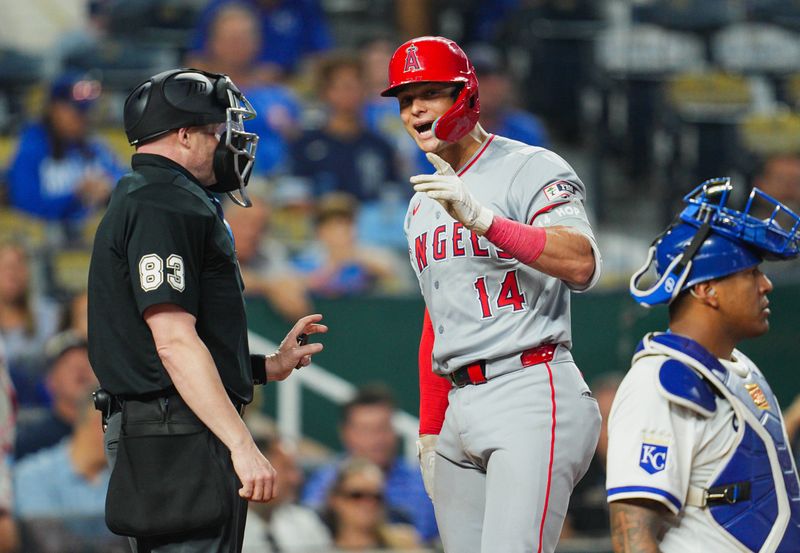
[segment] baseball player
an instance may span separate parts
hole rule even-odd
[[[631,278],[631,295],[644,306],[669,303],[669,331],[645,335],[633,357],[633,364],[615,396],[609,420],[607,483],[614,552],[800,552],[800,486],[778,403],[762,372],[736,346],[741,340],[760,336],[768,331],[770,281],[759,268],[763,260],[796,258],[800,250],[800,218],[756,188],[742,212],[726,206],[731,187],[728,179],[714,179],[699,186],[683,199],[688,203],[678,219],[653,243],[646,265]],[[640,280],[654,262],[658,281],[646,291],[639,288]],[[770,205],[766,219],[753,217],[757,203]],[[779,226],[776,215],[790,225]]]
[[[404,222],[411,260],[427,306],[420,349],[420,456],[424,480],[432,498],[445,550],[452,553],[528,553],[554,550],[573,487],[587,469],[597,441],[600,419],[598,408],[570,354],[569,292],[589,290],[599,278],[601,260],[584,208],[585,187],[569,165],[553,152],[489,134],[479,125],[478,81],[471,63],[456,43],[443,37],[419,37],[400,46],[389,61],[389,87],[381,94],[398,98],[403,125],[437,170],[435,174],[411,177],[415,190]]]

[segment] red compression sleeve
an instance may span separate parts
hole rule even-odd
[[[419,434],[439,434],[444,421],[444,417],[448,404],[448,394],[451,388],[450,381],[432,372],[432,354],[434,342],[434,331],[429,314],[426,308],[424,315],[423,326],[420,342],[418,363],[419,371],[419,380],[420,402],[419,415],[420,421]]]
[[[529,265],[536,261],[544,249],[546,242],[546,232],[544,228],[525,224],[495,215],[485,237],[492,243],[524,264]]]

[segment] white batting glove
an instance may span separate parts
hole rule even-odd
[[[414,191],[426,193],[428,197],[437,200],[452,217],[460,222],[466,227],[480,235],[485,234],[491,224],[494,215],[492,211],[478,203],[466,188],[463,182],[448,163],[434,153],[427,153],[426,157],[436,169],[436,173],[432,175],[425,174],[413,176],[410,180],[414,187]]]
[[[416,443],[418,456],[425,490],[430,499],[434,501],[434,478],[436,454],[436,446],[438,439],[438,435],[434,434],[420,435]]]

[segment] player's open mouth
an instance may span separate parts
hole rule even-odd
[[[433,121],[413,126],[417,132],[421,135],[426,132],[431,130]]]

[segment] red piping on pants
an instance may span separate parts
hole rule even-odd
[[[551,406],[552,404],[551,418],[552,422],[551,427],[551,435],[549,459],[548,474],[546,489],[546,493],[542,515],[537,553],[541,553],[542,549],[545,524],[550,492],[552,476],[552,471],[554,459],[554,452],[556,425],[556,404],[552,370],[549,363],[545,363],[548,373],[551,392]]]

